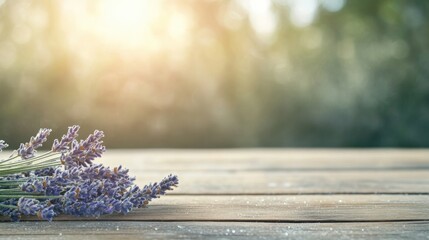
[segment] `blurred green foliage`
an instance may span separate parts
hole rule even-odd
[[[115,29],[107,25],[107,31],[98,34],[100,27],[94,23],[103,1],[24,1],[2,1],[0,5],[0,137],[14,147],[36,132],[39,127],[49,127],[54,129],[58,138],[68,125],[81,124],[84,135],[94,128],[105,130],[107,147],[129,148],[140,147],[397,147],[429,147],[429,26],[429,1],[415,0],[340,0],[206,1],[146,1],[145,14],[155,14],[151,22],[147,21],[132,26],[125,21]],[[117,1],[117,4],[130,4],[130,1]],[[143,27],[146,33],[138,34]]]

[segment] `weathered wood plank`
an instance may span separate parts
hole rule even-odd
[[[429,150],[410,150],[376,149],[357,150],[353,149],[217,149],[215,150],[111,150],[106,153],[102,160],[106,164],[114,166],[120,164],[125,165],[129,168],[147,171],[200,171],[204,170],[215,171],[223,170],[232,171],[251,171],[255,170],[272,171],[286,171],[327,170],[384,170],[409,169],[416,170],[429,169]]]
[[[341,222],[364,221],[400,221],[429,220],[429,195],[307,195],[285,196],[247,196],[166,196],[151,203],[149,208],[143,209],[137,209],[128,215],[117,215],[103,216],[97,219],[93,218],[78,218],[66,216],[58,216],[56,220],[111,220],[171,221],[256,221],[279,222],[329,222],[336,221]],[[30,221],[36,218],[25,218]]]
[[[271,171],[340,170],[383,170],[408,169],[418,170],[425,169],[429,169],[429,150],[423,149],[406,150],[390,149],[209,149],[194,149],[190,150],[170,149],[161,149],[157,150],[151,149],[132,149],[130,150],[110,150],[106,152],[101,162],[114,166],[121,164],[134,169],[139,169],[147,171],[156,171],[160,170],[169,171],[199,171],[204,170],[217,171],[221,170],[236,171],[241,171],[264,170]],[[0,152],[0,158],[10,155],[10,151]]]
[[[172,192],[172,194],[310,194],[319,193],[323,194],[354,193],[416,193],[429,194],[429,171],[381,171],[377,172],[369,171],[317,171],[295,172],[276,171],[276,172],[257,171],[243,172],[226,172],[222,171],[214,172],[207,171],[197,172],[179,171],[178,174],[180,181],[179,187]],[[150,172],[146,174],[144,171],[131,169],[131,175],[138,175],[136,183],[141,185],[160,180],[170,172],[166,171],[157,173]]]
[[[159,180],[171,171],[180,175],[180,186],[173,196],[166,196],[151,203],[150,208],[137,210],[127,215],[104,216],[97,219],[60,216],[52,223],[40,222],[0,223],[0,238],[41,238],[45,239],[64,238],[101,238],[114,239],[152,238],[213,239],[235,237],[241,239],[282,239],[287,236],[296,238],[317,239],[330,239],[353,238],[360,239],[405,238],[420,239],[429,235],[429,150],[336,150],[312,149],[268,150],[254,149],[248,150],[110,150],[102,161],[111,166],[121,164],[131,169],[131,175],[137,175],[137,184],[143,184]],[[396,195],[373,195],[369,193],[395,193]],[[403,195],[399,193],[414,193],[411,195]],[[24,218],[31,221],[36,218]]]
[[[365,223],[277,223],[201,222],[120,222],[116,221],[106,222],[82,221],[84,222],[38,222],[34,223],[24,222],[18,224],[12,223],[0,223],[0,238],[5,239],[54,239],[58,238],[65,239],[95,239],[99,238],[108,239],[146,239],[150,238],[161,239],[227,239],[231,238],[238,239],[283,239],[287,238],[300,239],[394,239],[402,238],[407,239],[425,239],[429,234],[429,222],[397,222]]]

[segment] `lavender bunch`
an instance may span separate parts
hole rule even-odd
[[[147,185],[142,188],[134,184],[135,178],[129,176],[127,169],[121,166],[112,168],[106,167],[101,164],[95,164],[94,159],[101,157],[106,150],[102,140],[104,132],[96,130],[84,140],[77,141],[79,125],[69,127],[68,132],[59,140],[55,138],[51,150],[39,156],[35,156],[36,150],[46,141],[51,129],[40,129],[36,136],[31,138],[29,142],[21,145],[10,158],[0,161],[0,214],[10,217],[12,221],[18,221],[22,215],[35,215],[42,219],[51,221],[55,215],[66,214],[77,216],[98,216],[107,214],[118,213],[126,214],[134,208],[145,207],[153,198],[159,198],[178,184],[178,178],[174,175],[167,176],[162,181]],[[0,139],[0,151],[8,145]]]

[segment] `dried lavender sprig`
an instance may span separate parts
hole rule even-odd
[[[63,213],[75,216],[97,216],[114,213],[128,213],[133,208],[138,208],[146,206],[153,198],[157,198],[164,194],[178,184],[178,180],[177,176],[173,175],[168,176],[158,183],[150,184],[141,189],[133,183],[135,179],[128,175],[128,170],[120,166],[112,169],[99,165],[93,165],[89,167],[79,166],[64,170],[58,168],[52,176],[41,179],[29,180],[21,185],[22,190],[30,193],[63,196],[62,198],[49,201],[56,206],[55,210],[58,214]]]
[[[0,188],[0,199],[16,199],[22,196],[33,200],[25,201],[28,208],[30,203],[35,203],[36,199],[43,199],[44,203],[47,199],[62,198],[59,193],[53,196],[46,194],[41,194],[36,191],[28,191],[24,192],[17,186],[23,183],[23,176],[29,174],[40,176],[51,175],[55,166],[60,166],[60,156],[66,152],[69,148],[70,143],[76,139],[79,126],[72,126],[60,141],[55,141],[51,151],[36,157],[35,155],[36,149],[46,142],[47,138],[51,131],[50,129],[41,129],[35,137],[31,137],[30,141],[25,144],[21,144],[20,148],[17,150],[18,154],[0,162],[0,176],[11,174],[17,174],[10,177],[1,178],[2,182]],[[104,135],[102,131],[96,131],[85,140],[75,146],[79,146],[79,157],[84,160],[84,164],[91,164],[93,159],[100,156],[105,150],[101,140]],[[9,216],[14,220],[18,220],[20,215],[16,210],[16,205],[4,204],[6,202],[0,202],[0,214]],[[46,208],[39,211],[38,215],[44,219],[51,220],[54,215],[52,207]],[[25,211],[26,207],[19,209],[25,214],[31,214]],[[17,161],[18,156],[27,161]],[[82,165],[79,161],[74,164],[78,166]],[[4,141],[2,141],[2,148],[6,147]],[[35,177],[31,179],[37,179],[40,177]],[[10,209],[3,210],[5,207]],[[28,172],[34,170],[36,172]]]
[[[74,167],[82,165],[83,166],[91,166],[94,159],[100,157],[107,150],[103,144],[102,138],[104,137],[104,131],[95,130],[93,134],[90,134],[86,140],[81,140],[79,143],[77,140],[73,140],[71,144],[71,149],[67,152],[63,152],[61,158],[61,162],[68,167]]]
[[[40,218],[45,220],[52,221],[53,217],[55,216],[55,212],[53,210],[54,206],[48,206],[47,203],[41,203],[39,200],[23,197],[19,199],[17,204],[19,212],[26,216],[31,215],[36,215]]]
[[[97,130],[85,140],[78,142],[76,138],[79,127],[73,125],[60,141],[56,140],[50,152],[34,157],[35,147],[31,157],[25,161],[16,161],[11,164],[15,167],[12,172],[20,169],[24,171],[37,170],[36,172],[26,172],[22,174],[27,180],[23,183],[23,178],[17,174],[16,181],[0,191],[0,199],[10,199],[0,202],[0,214],[10,216],[12,220],[19,220],[20,214],[29,215],[38,215],[41,219],[52,220],[55,214],[64,213],[79,216],[98,216],[103,214],[120,213],[128,213],[134,207],[144,207],[154,198],[158,197],[178,184],[177,176],[170,175],[158,183],[150,184],[141,189],[133,184],[134,178],[129,177],[128,171],[120,166],[113,169],[107,168],[101,165],[94,165],[92,161],[106,150],[101,141],[105,133]],[[45,140],[50,131],[42,141],[36,140],[42,135],[41,131],[24,146],[32,146],[39,147]],[[59,154],[66,170],[57,167],[38,170],[42,167],[55,167]],[[20,203],[12,201],[21,197],[29,200],[20,199]],[[22,184],[20,189],[15,187],[17,183]],[[1,173],[1,165],[6,161],[0,161],[0,168]]]
[[[0,140],[0,153],[5,147],[6,149],[9,145],[3,140]]]
[[[50,129],[45,128],[41,128],[35,137],[31,137],[29,142],[22,144],[21,142],[20,146],[17,151],[18,155],[19,156],[20,156],[24,159],[26,159],[34,157],[37,148],[41,147],[43,143],[47,141],[47,138],[50,134],[52,130]]]
[[[93,182],[96,181],[102,181],[104,186],[123,192],[133,185],[135,178],[128,176],[128,169],[123,168],[120,166],[112,169],[99,164],[88,167],[78,166],[64,170],[60,168],[57,168],[52,176],[43,178],[27,178],[27,181],[22,184],[20,188],[24,191],[29,192],[41,193],[49,195],[59,195],[60,192],[65,192],[76,186],[80,186],[87,181]]]
[[[21,145],[17,156],[0,161],[0,176],[4,176],[8,174],[12,174],[26,171],[37,170],[41,170],[45,168],[59,166],[61,162],[66,168],[76,166],[82,165],[86,166],[91,165],[95,157],[100,157],[105,150],[101,140],[105,136],[103,132],[97,130],[86,139],[79,142],[75,139],[77,137],[77,133],[80,127],[77,125],[69,127],[67,134],[64,135],[60,141],[56,140],[52,146],[52,150],[38,156],[34,156],[35,152],[35,148],[40,147],[43,142],[45,142],[47,137],[51,131],[50,129],[40,129],[40,130],[36,137],[32,137],[28,143]],[[15,159],[20,156],[27,159],[25,161],[16,161]]]
[[[170,174],[159,183],[151,184],[146,186],[141,190],[136,186],[135,186],[128,190],[132,193],[127,192],[123,193],[118,192],[118,189],[108,185],[88,180],[83,184],[78,187],[71,188],[69,191],[64,194],[63,207],[62,211],[64,213],[76,216],[99,216],[104,214],[119,213],[125,214],[131,211],[133,207],[138,208],[146,206],[153,198],[158,198],[168,190],[172,190],[172,187],[178,184],[178,177]]]
[[[36,215],[38,211],[42,209],[43,207],[38,200],[34,199],[21,197],[18,201],[17,206],[19,211],[23,214],[28,216],[29,215]]]
[[[137,186],[135,186],[127,193],[130,198],[130,200],[133,204],[133,207],[139,208],[144,207],[154,198],[159,198],[160,196],[165,194],[167,190],[171,190],[178,185],[179,181],[177,176],[170,174],[158,183],[151,184],[144,186],[142,190]]]
[[[74,125],[68,128],[68,132],[64,135],[62,136],[61,140],[55,139],[53,144],[52,147],[52,151],[54,152],[58,152],[70,150],[69,145],[77,138],[80,127],[79,125]]]
[[[28,216],[31,215],[37,215],[41,219],[51,221],[55,215],[54,209],[53,211],[54,206],[49,206],[48,203],[50,202],[41,202],[35,199],[24,197],[22,197],[18,200],[14,199],[10,199],[4,202],[0,203],[0,214],[6,216],[10,216],[13,221],[17,221],[21,218],[21,214]]]
[[[37,195],[31,196],[24,196],[18,203],[6,205],[5,202],[0,202],[0,214],[11,217],[12,220],[18,221],[21,214],[28,215],[38,215],[39,218],[51,221],[54,216],[58,214],[63,213],[75,216],[97,216],[114,213],[121,213],[125,214],[131,211],[133,207],[145,207],[153,198],[157,198],[164,194],[178,184],[178,178],[174,175],[170,175],[163,179],[161,182],[147,185],[141,190],[136,186],[125,189],[123,187],[130,185],[129,178],[127,170],[118,168],[110,169],[100,165],[92,167],[85,168],[85,173],[71,169],[65,171],[67,175],[61,175],[61,169],[56,170],[58,175],[56,180],[52,182],[46,182],[53,179],[47,177],[42,180],[34,181],[31,188],[33,193],[45,191],[45,194],[57,187],[57,196],[41,196]],[[75,180],[75,184],[71,184],[69,177]],[[34,200],[37,198],[43,199],[52,198],[49,200]],[[16,212],[15,206],[18,206],[18,211]],[[16,199],[19,196],[12,196]],[[65,193],[63,189],[68,189]]]

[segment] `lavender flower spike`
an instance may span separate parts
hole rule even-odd
[[[146,185],[141,189],[137,186],[133,186],[128,194],[131,195],[129,200],[133,203],[133,207],[139,208],[144,207],[154,198],[159,198],[160,196],[165,194],[167,190],[171,190],[178,185],[179,181],[177,176],[170,174],[161,181],[162,182]]]
[[[18,210],[23,214],[27,216],[30,215],[36,215],[38,211],[42,209],[43,207],[38,200],[34,199],[21,197],[18,201],[17,206],[18,206]]]
[[[41,147],[43,143],[47,141],[47,137],[48,137],[52,130],[45,128],[41,128],[35,137],[31,137],[30,141],[28,143],[22,144],[21,142],[20,146],[17,151],[18,152],[18,156],[20,156],[24,159],[28,159],[29,158],[34,157],[37,148]]]
[[[70,127],[69,126],[67,134],[63,135],[64,136],[60,139],[62,140],[55,139],[53,144],[52,149],[53,152],[57,152],[66,151],[70,149],[69,145],[77,138],[80,127],[79,125],[75,125]]]
[[[44,203],[40,203],[38,200],[29,198],[21,197],[18,201],[17,205],[18,207],[19,212],[27,216],[32,215],[36,215],[40,218],[45,220],[52,221],[52,220],[55,215],[54,209],[53,211],[54,206],[48,206]]]
[[[85,166],[91,166],[94,159],[100,157],[106,150],[105,145],[104,147],[102,139],[104,135],[103,131],[95,130],[93,134],[90,134],[86,140],[81,140],[79,143],[77,140],[73,140],[71,144],[71,148],[69,152],[64,152],[61,157],[61,162],[67,167],[75,167],[80,165]]]
[[[8,145],[4,140],[0,140],[0,153],[2,150],[3,149],[8,147]]]

